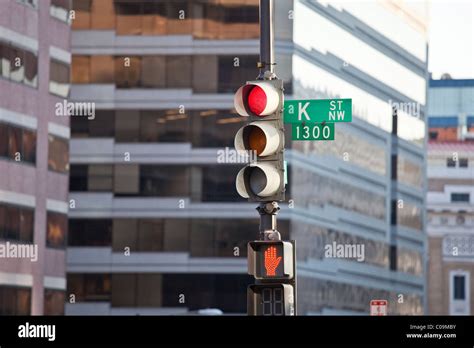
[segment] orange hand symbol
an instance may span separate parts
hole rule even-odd
[[[281,256],[277,257],[277,253],[276,248],[277,247],[271,246],[264,252],[264,264],[267,274],[267,276],[275,276],[275,272],[280,262],[282,257]]]

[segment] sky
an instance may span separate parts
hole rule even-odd
[[[432,72],[432,77],[436,79],[440,77],[442,73],[449,73],[452,78],[474,78],[474,0],[431,0],[429,35],[429,71]]]

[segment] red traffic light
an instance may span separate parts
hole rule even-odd
[[[261,116],[262,113],[265,109],[267,102],[267,97],[264,90],[260,87],[258,86],[254,86],[256,87],[252,88],[247,98],[248,104],[249,109],[255,114],[259,116]]]
[[[250,82],[239,88],[234,97],[234,105],[238,113],[242,116],[257,116],[261,117],[271,115],[277,110],[281,103],[280,99],[282,98],[281,91],[279,92],[271,82],[267,81]]]

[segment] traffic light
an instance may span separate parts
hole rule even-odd
[[[252,158],[256,158],[256,162],[249,164],[240,170],[236,179],[236,188],[239,195],[254,202],[279,201],[284,200],[285,185],[284,138],[284,129],[282,113],[283,107],[283,80],[264,80],[250,81],[238,89],[234,97],[234,107],[240,115],[248,118],[248,123],[237,131],[234,143],[236,150],[240,153],[247,153]]]
[[[296,299],[295,291],[296,287],[295,251],[294,242],[280,241],[266,241],[253,241],[248,243],[248,273],[254,276],[257,283],[248,287],[248,311],[249,315],[295,315]]]

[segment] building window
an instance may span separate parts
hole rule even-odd
[[[242,81],[255,79],[255,68],[258,57],[254,55],[196,55],[159,55],[133,56],[79,55],[72,58],[72,83],[77,84],[114,84],[118,88],[183,88],[192,89],[194,93],[234,93]]]
[[[73,29],[115,30],[117,35],[191,35],[197,39],[254,39],[259,37],[258,0],[247,0],[243,3],[234,3],[230,1],[216,1],[174,0],[146,1],[116,0],[112,1],[98,0],[75,0],[73,5],[77,15],[73,22]],[[180,18],[181,10],[183,10],[184,17]]]
[[[69,24],[70,22],[70,10],[72,9],[71,0],[51,0],[50,11],[50,15],[53,17],[65,22]]]
[[[237,193],[235,187],[235,178],[241,168],[240,166],[230,165],[215,165],[213,166],[208,166],[202,167],[200,176],[202,177],[202,191],[200,195],[196,195],[191,198],[201,201],[244,201]]]
[[[237,225],[232,219],[167,219],[69,219],[69,228],[68,245],[72,247],[111,247],[113,252],[122,253],[125,247],[129,247],[132,252],[187,252],[192,257],[235,257],[233,249],[237,246],[241,251],[238,257],[246,257],[246,244],[255,238],[255,230],[259,221],[241,219]],[[280,221],[279,228],[282,238],[288,235],[289,225],[288,221]]]
[[[463,275],[455,275],[453,278],[453,287],[454,291],[453,292],[453,296],[455,300],[465,300],[466,297],[465,292],[465,276]]]
[[[68,217],[66,214],[47,212],[47,237],[46,246],[53,248],[65,248],[66,244],[67,229],[68,223]]]
[[[114,138],[116,142],[138,142],[142,143],[177,142],[189,142],[195,147],[233,147],[234,135],[246,120],[236,114],[235,110],[218,109],[185,110],[181,113],[179,109],[164,109],[160,110],[97,110],[93,123],[85,117],[72,117],[71,122],[71,132],[75,138],[98,138],[107,137]],[[199,129],[199,132],[191,132],[192,129]]]
[[[67,140],[49,134],[48,163],[48,169],[54,171],[62,173],[67,173],[69,170],[69,145]]]
[[[162,166],[144,165],[140,167],[140,195],[151,196],[173,197],[180,196],[185,196],[189,195],[190,175],[190,168],[185,166]]]
[[[34,210],[17,206],[1,204],[0,207],[0,239],[10,240],[27,243],[33,243],[34,223]]]
[[[453,270],[449,272],[449,315],[470,315],[470,272],[463,270]]]
[[[112,243],[112,219],[69,219],[68,245],[73,247],[78,246],[91,246],[95,247],[102,246],[106,246],[110,247]]]
[[[50,60],[50,72],[49,91],[53,94],[57,95],[64,98],[68,97],[70,88],[70,68],[68,64],[54,60]]]
[[[21,315],[26,316],[31,314],[31,289],[27,288],[23,288],[8,286],[0,285],[0,315]]]
[[[65,292],[62,290],[44,289],[44,315],[64,315],[65,299]]]
[[[400,225],[422,231],[423,229],[422,208],[414,204],[409,203],[405,201],[403,207],[404,208],[398,208],[396,211],[397,225]]]
[[[438,137],[438,132],[436,131],[429,131],[429,139],[432,140],[436,140]]]
[[[468,166],[468,158],[460,158],[459,161],[459,167],[463,168],[467,168]]]
[[[73,165],[71,166],[70,177],[70,181],[69,188],[71,192],[78,191],[88,191],[88,174],[87,174],[89,166],[85,165]]]
[[[468,193],[451,193],[451,202],[467,202],[467,204],[470,200],[470,194]]]
[[[38,71],[38,62],[36,54],[8,43],[4,42],[0,42],[0,76],[10,80],[24,84],[35,88],[37,87]]]
[[[35,9],[38,9],[38,0],[16,0],[17,2],[22,4],[27,5]]]
[[[218,308],[227,313],[245,313],[247,308],[246,305],[246,288],[253,280],[250,276],[243,274],[163,274],[162,307],[173,307],[184,306],[178,302],[176,294],[181,292],[189,295],[186,302],[185,306],[191,310],[196,310],[204,308]]]
[[[410,160],[401,154],[397,156],[397,164],[396,162],[397,169],[397,179],[401,182],[405,184],[421,188],[423,184],[424,178],[422,166],[417,163],[416,161]]]
[[[456,167],[456,161],[454,159],[450,158],[448,158],[447,161],[447,167]]]
[[[111,303],[112,307],[162,307],[162,274],[112,274],[112,289]]]
[[[70,191],[78,191],[101,192],[109,192],[113,191],[113,174],[114,176],[113,165],[73,165],[71,169],[70,180]]]
[[[236,165],[195,165],[191,166],[177,165],[149,165],[127,164],[105,165],[94,164],[90,165],[72,165],[70,180],[70,190],[81,192],[112,192],[117,196],[142,196],[165,197],[189,197],[194,201],[243,201],[244,199],[238,196],[235,186],[235,177],[240,167]]]
[[[238,56],[239,63],[238,66],[235,65],[236,61],[234,56],[219,56],[218,63],[218,93],[234,93],[237,88],[241,83],[243,78],[246,80],[250,80],[254,79],[255,73],[255,67],[258,60],[257,56]]]
[[[34,131],[21,128],[8,124],[0,123],[0,157],[8,158],[19,163],[27,163],[36,164],[36,132]]]
[[[101,301],[106,302],[110,302],[111,286],[110,275],[106,274],[68,274],[67,279],[67,294],[75,294],[76,301],[81,302],[89,302],[87,301],[97,302]]]

